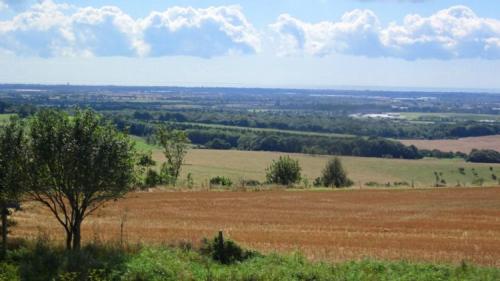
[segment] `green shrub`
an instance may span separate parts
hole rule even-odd
[[[347,176],[347,174],[343,167],[341,160],[337,157],[335,157],[329,161],[323,170],[321,180],[323,185],[327,187],[334,187],[338,188],[343,187],[349,187],[354,183]]]
[[[271,165],[267,168],[267,172],[266,176],[268,183],[272,184],[276,184],[289,186],[294,184],[300,182],[301,178],[301,168],[299,164],[298,160],[294,160],[287,156],[280,156],[279,160],[273,161]]]
[[[210,179],[210,184],[212,185],[216,185],[220,186],[229,187],[233,185],[233,183],[230,178],[225,177],[217,176]]]
[[[20,280],[19,268],[15,265],[3,262],[1,263],[0,264],[0,281],[20,281],[21,279]]]
[[[202,241],[202,245],[200,251],[202,254],[211,258],[215,261],[219,262],[222,264],[230,264],[243,261],[255,255],[255,253],[243,249],[233,241],[229,240],[225,240],[220,232],[219,235],[215,237],[211,240],[204,238]]]
[[[154,187],[160,184],[161,182],[161,177],[156,170],[150,169],[147,172],[145,179],[145,186],[148,187]]]

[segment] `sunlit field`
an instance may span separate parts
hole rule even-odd
[[[483,179],[483,186],[499,185],[492,175],[500,176],[500,164],[484,164],[468,163],[461,159],[433,159],[411,160],[358,157],[341,157],[349,176],[355,183],[353,187],[385,186],[389,183],[392,188],[397,183],[405,183],[401,187],[431,187],[435,185],[436,181],[434,172],[441,173],[440,179],[444,179],[447,187],[464,186],[480,186],[480,179]],[[301,154],[293,154],[269,152],[252,152],[248,151],[191,149],[187,156],[183,170],[182,178],[186,178],[187,173],[191,173],[197,187],[207,186],[210,178],[216,176],[225,176],[231,178],[236,183],[243,179],[265,181],[266,168],[274,160],[284,155],[288,155],[299,160],[302,170],[303,177],[311,184],[315,178],[319,176],[326,163],[333,156],[317,156]],[[160,162],[164,160],[161,151],[155,149],[154,158]],[[458,169],[464,168],[463,175]]]
[[[443,189],[409,190],[358,190],[327,192],[297,191],[225,192],[150,192],[132,193],[124,199],[109,204],[89,219],[84,226],[84,241],[107,241],[150,244],[188,242],[197,244],[203,237],[212,236],[219,230],[246,247],[267,253],[275,251],[285,253],[300,250],[310,259],[336,261],[355,260],[370,257],[379,259],[420,261],[458,264],[463,261],[486,266],[500,266],[500,188],[449,188]],[[14,237],[33,238],[43,235],[62,243],[64,230],[47,211],[34,204],[26,204],[24,211],[15,213],[14,218],[19,224],[11,231]]]

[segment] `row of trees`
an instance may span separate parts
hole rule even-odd
[[[358,119],[329,112],[315,111],[263,111],[255,112],[231,110],[186,110],[180,111],[164,112],[155,112],[135,111],[132,116],[135,120],[150,121],[189,122],[209,124],[215,124],[256,128],[265,128],[317,132],[322,132],[392,138],[413,138],[424,139],[453,138],[492,135],[500,133],[500,125],[472,121],[450,120],[443,120],[449,122],[439,122],[425,124],[406,122],[400,120]]]
[[[301,168],[298,161],[287,156],[282,156],[277,160],[273,161],[266,171],[267,183],[289,186],[300,182],[302,178],[301,173]],[[315,186],[336,187],[336,188],[352,186],[353,182],[349,179],[340,159],[335,157],[328,161],[322,172],[321,176],[315,180]]]

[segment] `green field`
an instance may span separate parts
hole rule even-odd
[[[377,182],[379,186],[383,186],[390,182],[393,187],[395,182],[405,182],[416,187],[430,187],[435,185],[435,172],[443,175],[439,178],[446,180],[446,186],[480,186],[480,179],[484,179],[483,186],[499,185],[499,181],[492,178],[493,173],[500,179],[500,164],[489,164],[469,163],[461,159],[439,159],[429,158],[418,160],[391,159],[360,157],[341,157],[350,178],[355,182],[355,187],[364,187],[371,182]],[[273,160],[283,155],[288,155],[299,160],[302,170],[303,177],[308,179],[309,183],[319,176],[326,163],[333,156],[326,156],[299,154],[291,154],[275,152],[266,152],[227,150],[191,149],[188,154],[181,175],[186,178],[187,173],[191,173],[197,186],[206,186],[210,178],[216,176],[225,176],[231,178],[234,182],[238,182],[242,179],[251,179],[263,182],[265,178],[265,170]],[[145,143],[137,137],[138,149],[152,150],[155,159],[159,162],[163,161],[163,155],[159,149]],[[459,168],[464,168],[464,174],[460,173]]]
[[[336,137],[339,138],[350,138],[355,137],[354,135],[346,134],[327,133],[315,132],[301,131],[291,130],[287,130],[268,128],[262,128],[246,127],[225,125],[215,124],[197,123],[189,122],[170,122],[173,124],[187,125],[204,127],[207,128],[226,129],[242,131],[263,132],[268,132],[299,135],[314,136]]]
[[[15,116],[15,114],[0,114],[0,124],[3,123],[7,122],[12,116]]]
[[[445,120],[456,121],[475,121],[490,120],[500,122],[500,115],[486,114],[478,114],[456,113],[432,113],[410,112],[405,113],[400,113],[402,117],[410,121],[436,121],[441,119]]]

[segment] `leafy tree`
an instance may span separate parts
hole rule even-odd
[[[175,184],[177,182],[185,156],[187,153],[190,142],[185,132],[177,130],[169,130],[165,128],[160,128],[157,135],[159,143],[163,148],[163,152],[167,161],[162,165],[161,174],[162,178],[166,179],[167,183],[171,183]]]
[[[152,154],[150,150],[149,152],[143,153],[140,154],[137,162],[138,172],[143,178],[142,185],[141,183],[141,188],[149,187],[153,187],[154,186],[159,182],[158,180],[159,176],[156,172],[156,171],[151,168],[156,165],[156,161],[152,158]]]
[[[107,202],[121,197],[129,191],[135,181],[135,168],[136,158],[134,144],[127,135],[119,132],[109,124],[101,122],[101,118],[92,110],[77,110],[72,118],[64,112],[47,109],[37,113],[31,121],[29,134],[30,138],[29,147],[29,188],[28,192],[31,198],[45,205],[53,214],[66,231],[66,249],[80,249],[81,241],[81,225],[85,218]]]
[[[267,175],[266,175],[268,183],[284,185],[288,186],[301,181],[301,168],[299,164],[298,160],[291,159],[288,155],[283,157],[281,155],[278,161],[273,160],[272,164],[267,168]]]
[[[25,175],[25,156],[26,140],[23,128],[25,124],[16,118],[12,118],[7,125],[0,129],[0,206],[2,225],[2,256],[5,256],[7,248],[8,222],[9,208],[19,207],[20,198],[24,190],[26,176]]]
[[[471,162],[482,163],[500,163],[500,152],[493,150],[481,150],[473,149],[469,155],[467,161]]]
[[[322,173],[321,181],[324,186],[330,187],[334,187],[338,188],[351,186],[353,183],[347,176],[347,174],[343,167],[341,160],[337,157],[335,157],[329,161],[325,167]]]

